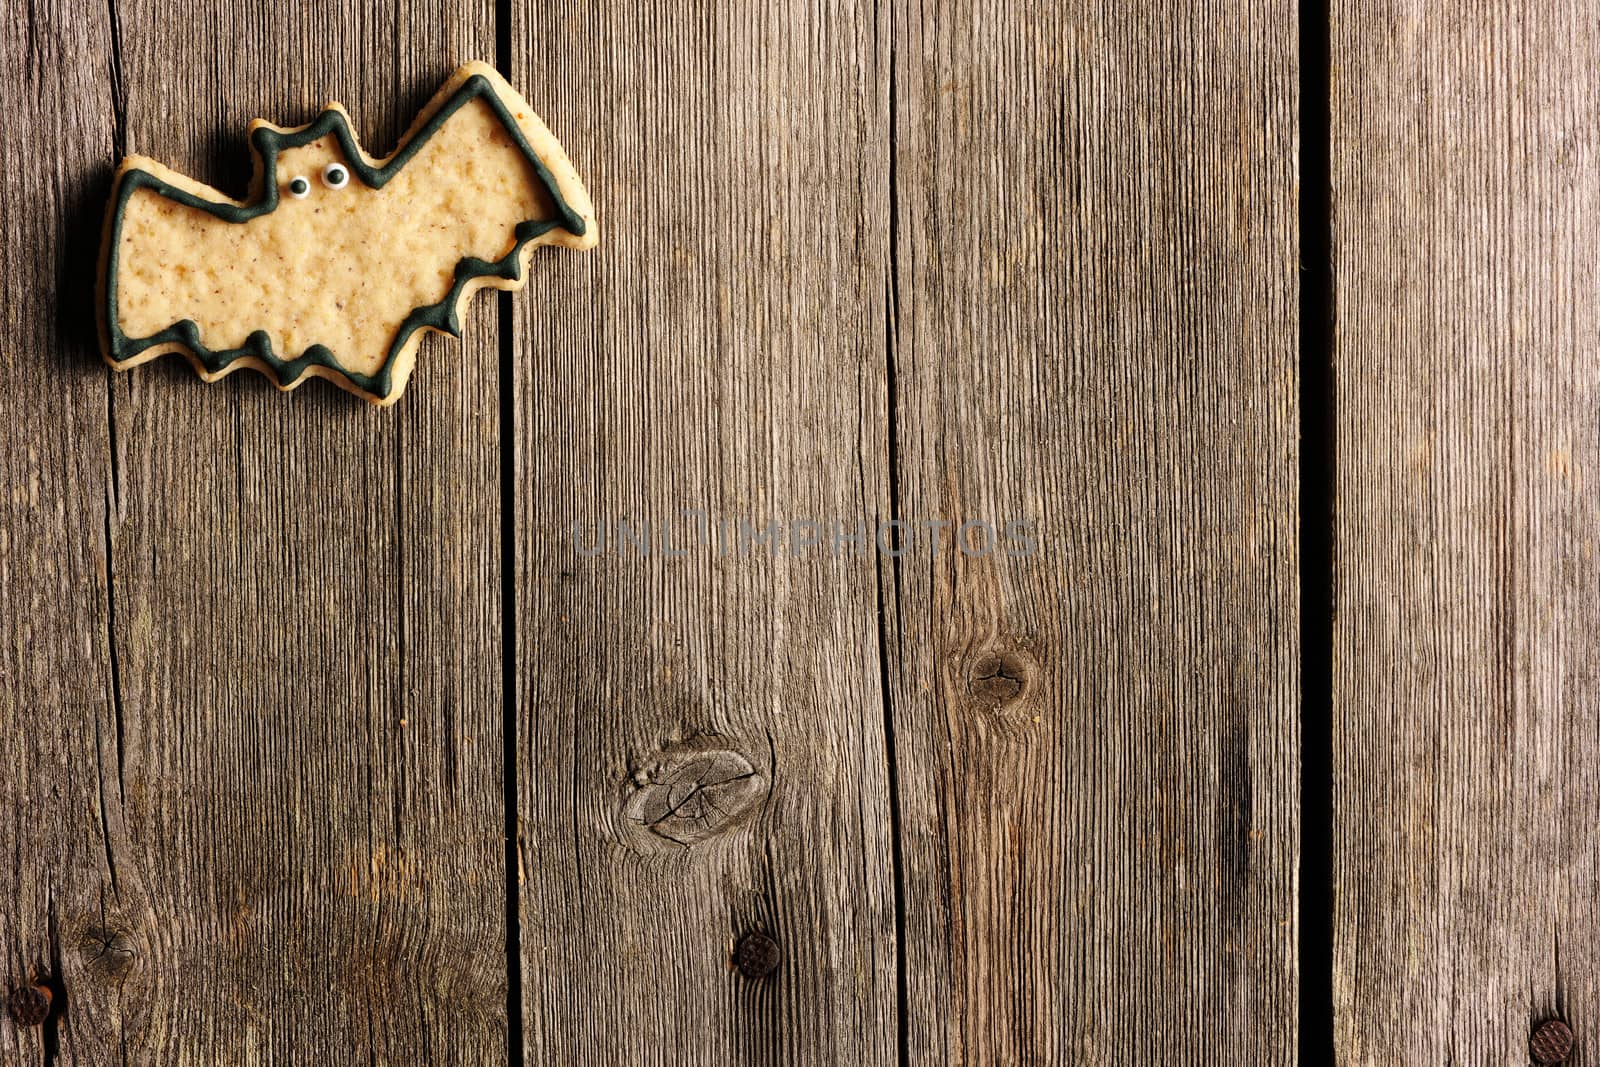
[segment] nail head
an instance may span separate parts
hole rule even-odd
[[[764,933],[753,931],[744,935],[735,946],[734,962],[741,974],[750,979],[760,979],[771,975],[778,967],[781,955],[779,947],[774,939]]]
[[[16,1022],[22,1026],[34,1026],[43,1023],[48,1016],[53,993],[48,987],[39,983],[20,987],[12,991],[9,998],[9,1009]]]
[[[1574,1036],[1570,1027],[1564,1021],[1553,1019],[1540,1024],[1534,1031],[1530,1039],[1530,1050],[1537,1064],[1546,1065],[1556,1064],[1566,1059],[1573,1049]]]

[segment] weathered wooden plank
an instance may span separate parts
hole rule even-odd
[[[601,132],[591,166],[609,249],[551,293],[581,324],[529,318],[519,431],[521,621],[524,1004],[532,1053],[603,1058],[680,1046],[712,1058],[780,1047],[791,1055],[885,1055],[891,936],[881,915],[895,864],[872,846],[896,830],[881,712],[868,704],[879,656],[853,621],[860,576],[836,563],[726,559],[701,549],[684,560],[576,553],[568,527],[644,518],[682,533],[681,507],[752,520],[839,506],[851,520],[1031,520],[1045,547],[1029,560],[971,559],[947,546],[880,562],[903,867],[907,1052],[941,1060],[1169,1059],[1205,1049],[1280,1061],[1294,1035],[1293,885],[1296,848],[1294,82],[1292,10],[1162,21],[1110,11],[1059,22],[1041,10],[904,10],[873,28],[896,42],[895,177],[878,151],[890,134],[876,114],[888,58],[844,12],[541,16],[520,35],[536,97],[569,93]],[[761,774],[760,731],[773,729],[774,793],[740,824],[684,846],[652,840],[629,822],[673,773],[662,749],[728,749]],[[804,920],[853,895],[849,914],[879,938],[849,977],[868,991],[859,1047],[830,1034],[847,960],[823,952],[807,922],[777,932],[807,954],[781,969],[770,1008],[721,971],[730,935],[749,923]],[[898,198],[897,272],[888,279],[872,259],[891,187]],[[852,870],[831,837],[854,834],[867,867]],[[853,47],[879,65],[830,70]],[[839,663],[855,676],[830,706]],[[612,1011],[599,1019],[580,1010],[600,995]],[[892,351],[877,323],[897,321]]]
[[[522,978],[528,1063],[894,1063],[896,1041],[895,938],[874,563],[823,546],[738,553],[738,523],[857,522],[880,512],[886,474],[883,374],[887,207],[885,69],[878,13],[848,4],[685,4],[517,5],[511,67],[588,178],[602,225],[602,246],[588,255],[541,257],[516,337],[518,664]],[[775,975],[753,981],[729,965],[736,937],[754,928],[772,935],[783,956]],[[614,548],[590,558],[574,549],[573,524],[591,549],[599,526],[650,523],[652,555]],[[707,512],[713,541],[672,559],[696,534],[689,508]],[[724,521],[734,546],[722,557]]]
[[[895,7],[895,241],[891,292],[895,515],[916,522],[1032,522],[1035,555],[918,549],[884,572],[903,877],[907,1029],[911,1063],[1292,1063],[1295,1043],[1298,760],[1296,13],[1293,3],[1058,4],[964,1]]]
[[[106,565],[110,479],[106,374],[93,353],[93,264],[114,128],[105,12],[74,12],[58,2],[31,5],[26,19],[13,21],[0,43],[0,114],[0,318],[5,334],[0,340],[0,853],[0,995],[41,976],[56,990],[56,1014],[44,1026],[22,1029],[0,1014],[0,1063],[21,1064],[100,1062],[78,1054],[82,1047],[116,1048],[110,991],[78,980],[92,968],[114,964],[115,955],[84,950],[74,931],[87,932],[112,894],[115,874],[106,844],[109,812],[101,788],[116,779],[117,724],[109,643]],[[62,1014],[62,991],[73,993]]]
[[[1595,252],[1593,206],[1600,184],[1596,106],[1600,29],[1590,7],[1495,2],[1446,8],[1352,0],[1333,5],[1332,165],[1337,283],[1337,597],[1335,623],[1336,1036],[1343,1063],[1527,1063],[1530,1028],[1547,1015],[1566,1014],[1578,1035],[1577,1063],[1594,1063],[1599,1037],[1594,827],[1600,815],[1596,674],[1597,501]]]
[[[522,1004],[529,1061],[886,1062],[896,1057],[986,1062],[1284,1060],[1293,1030],[1294,745],[1292,30],[1287,11],[1167,14],[1023,7],[518,10],[512,69],[594,186],[608,240],[594,256],[541,255],[516,349]],[[41,397],[43,363],[18,362],[0,403],[58,415],[70,452],[36,425],[4,427],[9,458],[38,443],[46,460],[9,470],[13,508],[89,514],[109,491],[100,525],[33,528],[8,513],[4,595],[33,609],[7,648],[21,706],[62,707],[57,735],[28,734],[0,754],[66,789],[51,811],[18,791],[14,968],[49,950],[53,901],[71,1004],[62,1032],[64,1062],[103,1062],[122,1046],[181,1062],[289,1059],[318,1047],[330,1061],[504,1058],[494,334],[481,308],[465,345],[433,344],[401,409],[372,413],[323,388],[280,399],[256,379],[203,388],[173,364],[115,380],[109,414],[84,336],[60,346],[74,392]],[[385,147],[457,57],[488,51],[488,13],[239,7],[195,16],[161,3],[114,8],[125,124],[107,130],[86,53],[51,58],[56,157],[113,139],[240,189],[244,119],[342,98],[373,145]],[[1041,550],[1025,558],[930,551],[925,527],[902,558],[831,552],[831,525],[1030,519]],[[653,523],[654,555],[578,553],[570,535],[625,519]],[[727,966],[735,935],[767,930],[785,953],[775,976],[751,981]],[[773,520],[823,545],[739,553],[739,527]],[[35,215],[6,214],[35,268],[61,254]],[[265,26],[278,42],[210,66],[183,59]],[[53,37],[99,46],[88,12],[45,8]],[[734,524],[682,558],[664,552],[695,535],[689,506]],[[103,530],[114,551],[110,582],[83,584],[84,566]],[[111,631],[116,656],[62,644]]]
[[[398,408],[377,412],[318,382],[287,398],[249,374],[206,387],[178,360],[115,376],[108,428],[113,447],[110,532],[117,721],[100,746],[109,874],[102,905],[77,886],[60,921],[69,995],[94,1015],[69,1008],[73,1057],[96,1065],[127,1056],[162,1063],[302,1062],[504,1062],[505,1050],[504,882],[499,680],[497,346],[492,311],[478,307],[463,342],[427,342],[412,387]],[[118,0],[113,50],[82,42],[116,64],[98,75],[122,93],[125,145],[238,194],[250,175],[244,131],[250,117],[307,122],[327,99],[346,103],[365,144],[385,151],[458,59],[493,53],[493,5],[236,3],[198,9],[164,0]],[[80,5],[50,31],[71,39],[90,8]],[[110,145],[99,137],[95,174],[108,174]],[[95,358],[82,344],[65,353],[75,368]]]

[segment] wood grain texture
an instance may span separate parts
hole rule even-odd
[[[874,12],[842,4],[675,4],[533,5],[516,9],[511,78],[551,117],[596,199],[603,243],[586,256],[543,256],[516,333],[519,778],[523,995],[528,1063],[895,1063],[896,1051],[895,903],[873,561],[821,547],[737,552],[737,523],[854,522],[881,512],[885,483],[884,308],[888,205],[885,43]],[[783,955],[775,975],[752,981],[730,966],[736,937],[753,928],[770,933]],[[626,547],[583,557],[572,543],[575,522],[588,549],[619,521],[651,524],[654,552],[645,559]],[[712,544],[671,559],[697,531],[685,508],[707,512]],[[732,523],[733,555],[722,557],[720,523]]]
[[[331,1062],[505,1062],[505,992],[496,337],[491,310],[479,307],[462,342],[427,342],[415,384],[398,410],[374,411],[318,382],[288,399],[251,374],[206,387],[178,360],[110,378],[81,323],[53,361],[18,369],[6,394],[8,440],[42,456],[32,513],[52,516],[72,584],[49,585],[47,563],[22,568],[23,595],[63,604],[54,625],[75,636],[48,667],[91,701],[40,751],[58,760],[71,820],[54,832],[64,852],[31,851],[20,872],[43,882],[22,895],[34,955],[47,899],[56,903],[61,976],[68,996],[58,1064]],[[94,249],[109,170],[119,149],[150,155],[238,195],[250,175],[244,131],[251,116],[306,122],[331,98],[348,104],[363,142],[385,151],[459,58],[493,53],[492,6],[242,3],[208,7],[124,0],[111,6],[37,11],[30,38],[61,49],[65,69],[87,69],[47,110],[27,159],[53,160],[101,183],[95,202],[75,204],[70,233]],[[51,114],[95,108],[116,125],[88,124],[89,138]],[[93,286],[92,253],[63,274],[74,291]],[[110,540],[109,578],[86,548]],[[64,421],[17,428],[41,406]],[[80,856],[103,827],[103,863]],[[19,514],[6,529],[37,540]],[[67,460],[91,468],[78,483]]]
[[[1599,24],[1585,5],[1488,3],[1442,8],[1376,1],[1333,4],[1333,232],[1338,282],[1337,376],[1336,846],[1336,1034],[1342,1063],[1528,1063],[1528,1037],[1538,1019],[1564,1014],[1579,1037],[1573,1064],[1598,1063],[1596,837],[1600,808],[1596,589],[1600,381],[1593,372],[1596,346],[1594,204],[1600,191]]]
[[[107,504],[110,488],[106,374],[93,355],[92,266],[86,275],[75,262],[94,257],[114,126],[106,19],[85,16],[67,36],[68,11],[47,1],[0,39],[0,109],[7,117],[0,125],[0,361],[0,995],[39,976],[58,976],[65,965],[75,975],[114,958],[81,952],[69,931],[98,917],[111,897],[112,866],[102,787],[116,775],[117,731],[109,641],[107,585]],[[81,1041],[115,1049],[114,1029],[102,1025],[116,1003],[113,988],[72,984],[71,1017],[23,1030],[0,1012],[0,1064],[40,1064],[53,1052]],[[60,1009],[65,988],[53,980]]]
[[[886,570],[912,1063],[1293,1063],[1297,988],[1298,731],[1296,74],[1294,4],[1072,5],[965,1],[896,7],[894,343],[896,511],[904,519],[1033,523],[1036,555],[918,550]]]
[[[26,1033],[0,1021],[0,1060],[62,1064],[405,1063],[783,1064],[1293,1062],[1297,751],[1295,28],[1290,4],[653,3],[458,4],[39,2],[5,43],[4,99],[23,120],[0,132],[6,339],[0,361],[0,842],[0,960],[8,983],[48,969],[67,1000],[53,1025]],[[246,120],[304,121],[338,98],[369,148],[384,152],[457,61],[494,56],[506,44],[509,75],[561,138],[597,201],[603,244],[593,253],[539,252],[528,292],[502,303],[513,377],[501,382],[494,297],[476,302],[464,341],[428,340],[403,403],[375,412],[318,382],[287,398],[249,374],[206,387],[178,360],[111,377],[95,360],[85,273],[115,155],[140,151],[237,194],[247,181]],[[1036,553],[963,552],[955,527],[1025,521]],[[506,733],[514,743],[517,909],[507,926]],[[750,930],[772,936],[781,959],[765,978],[734,966],[735,942]],[[502,548],[513,557],[515,631],[502,635]],[[38,306],[39,275],[62,278],[49,307]]]
[[[943,5],[940,9],[567,12],[527,21],[516,79],[555,112],[594,115],[597,147],[587,154],[607,244],[550,292],[579,324],[531,315],[519,337],[519,572],[524,994],[530,1058],[707,1062],[1176,1062],[1219,1048],[1242,1063],[1292,1058],[1295,984],[1296,736],[1294,73],[1292,8],[1227,19]],[[1045,547],[1032,560],[974,559],[926,544],[895,560],[723,559],[705,548],[668,560],[619,550],[583,559],[570,533],[625,519],[686,531],[685,506],[730,519],[837,514],[847,521],[1032,519]],[[693,840],[665,840],[651,815],[705,799],[680,780],[720,781],[729,771],[684,763],[708,750],[733,755],[772,780],[770,795],[728,821],[712,801]],[[749,987],[725,968],[732,937],[747,926],[771,927],[790,954],[771,986]],[[883,262],[893,218],[895,271]],[[890,924],[899,897],[904,943]]]

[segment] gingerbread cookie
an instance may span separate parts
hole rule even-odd
[[[288,130],[257,120],[249,128],[256,166],[249,199],[239,202],[144,157],[129,157],[117,170],[103,235],[98,306],[104,356],[113,367],[126,370],[167,353],[182,353],[208,383],[244,367],[263,372],[285,391],[320,376],[381,406],[395,402],[406,386],[424,330],[459,335],[459,310],[478,288],[522,289],[532,248],[546,243],[584,250],[598,241],[593,209],[579,177],[560,145],[520,95],[492,67],[474,62],[459,69],[425,107],[392,155],[376,160],[360,150],[343,107],[330,103],[312,124]]]

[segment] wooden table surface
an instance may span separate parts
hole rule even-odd
[[[0,983],[54,991],[42,1026],[0,1017],[0,1064],[1297,1064],[1526,1064],[1535,1025],[1561,1016],[1578,1035],[1572,1064],[1600,1064],[1600,653],[1600,323],[1595,216],[1600,177],[1600,17],[1582,3],[1229,0],[640,2],[12,0],[0,46]],[[386,152],[448,72],[471,57],[497,62],[559,135],[594,195],[604,236],[594,253],[537,253],[527,293],[479,297],[460,340],[429,338],[403,401],[379,411],[317,382],[287,398],[251,374],[206,387],[178,359],[115,375],[97,360],[91,300],[103,207],[116,159],[139,152],[242,196],[250,117],[297,124],[339,99],[369,150]],[[781,523],[780,544],[669,551],[701,518],[722,531]],[[1026,522],[1035,551],[969,551],[960,524]],[[892,524],[889,551],[834,551],[829,532]],[[651,550],[579,551],[619,523],[651,531]],[[733,961],[751,933],[777,945],[772,974]]]

